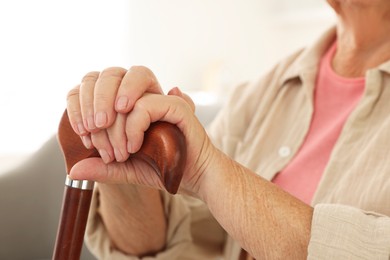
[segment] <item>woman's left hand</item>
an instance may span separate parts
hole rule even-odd
[[[82,121],[85,131],[78,132],[84,141],[90,134],[90,149],[93,145],[100,152],[102,159],[92,158],[82,160],[73,167],[70,174],[73,179],[86,179],[106,183],[131,183],[145,185],[160,189],[164,188],[155,174],[149,173],[154,170],[138,160],[127,160],[129,154],[137,152],[140,148],[143,142],[144,133],[152,122],[163,121],[176,125],[184,135],[187,147],[187,159],[182,181],[180,192],[194,194],[198,193],[200,179],[205,168],[214,156],[210,156],[217,151],[211,143],[203,127],[194,114],[194,104],[191,99],[177,88],[172,89],[167,95],[161,94],[157,80],[149,69],[142,67],[134,67],[127,71],[121,68],[111,68],[102,73],[94,74],[97,78],[91,82],[90,77],[86,76],[80,86],[70,91],[68,97],[68,112],[72,126],[78,126]],[[89,110],[93,110],[94,122],[91,122],[91,114]],[[113,75],[119,79],[113,81]],[[128,102],[121,103],[121,99]]]

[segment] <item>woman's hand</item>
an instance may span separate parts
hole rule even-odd
[[[94,147],[99,151],[101,158],[91,158],[83,160],[74,166],[70,173],[71,177],[77,179],[87,179],[105,183],[129,183],[145,185],[160,189],[164,188],[154,172],[147,164],[139,160],[134,159],[127,161],[129,155],[138,151],[142,145],[144,133],[152,122],[165,121],[176,125],[182,132],[186,138],[187,152],[187,160],[181,188],[187,193],[196,194],[205,168],[212,159],[215,149],[211,144],[202,126],[194,115],[194,105],[191,99],[185,95],[177,88],[172,89],[167,95],[163,95],[161,88],[154,74],[148,69],[144,67],[133,67],[128,70],[121,68],[109,68],[101,72],[90,72],[85,76],[80,84],[69,92],[67,109],[71,124],[75,132],[80,135],[87,149]]]

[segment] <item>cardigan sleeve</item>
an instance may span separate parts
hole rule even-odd
[[[106,229],[99,213],[99,190],[97,185],[94,192],[90,212],[88,218],[85,240],[87,246],[93,255],[102,260],[136,260],[140,259],[149,260],[160,260],[183,259],[193,260],[200,259],[211,259],[221,255],[226,234],[209,212],[205,204],[201,201],[192,197],[177,195],[172,195],[162,191],[161,193],[168,226],[165,249],[153,256],[149,256],[140,258],[136,256],[127,255],[111,247],[111,243]]]
[[[390,218],[386,216],[371,212],[363,211],[353,207],[334,204],[317,204],[314,209],[314,213],[312,223],[311,237],[308,250],[308,259],[379,259],[390,259]]]

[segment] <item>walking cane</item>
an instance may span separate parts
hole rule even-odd
[[[66,110],[60,122],[58,134],[58,138],[65,160],[67,174],[65,185],[62,207],[54,250],[52,260],[78,260],[80,257],[88,214],[92,196],[94,182],[85,180],[73,180],[68,177],[71,168],[80,160],[91,157],[100,157],[96,149],[92,150],[86,149],[82,143],[79,136],[75,134],[70,124]],[[184,137],[179,129],[174,125],[164,122],[157,122],[152,124],[145,134],[144,141],[140,151],[130,157],[129,159],[136,158],[141,159],[148,163],[155,171],[164,185],[167,191],[173,194],[177,192],[183,173],[184,165],[186,158],[186,149]]]

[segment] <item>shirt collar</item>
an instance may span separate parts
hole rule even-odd
[[[295,78],[299,78],[302,82],[307,74],[313,75],[317,75],[318,65],[324,53],[334,41],[336,37],[336,27],[334,26],[329,29],[313,44],[301,52],[292,64],[286,71],[286,72],[282,78],[282,82],[285,83],[285,82]]]
[[[378,66],[378,68],[379,70],[387,73],[390,74],[390,60],[388,61],[387,61]]]
[[[286,71],[282,78],[282,82],[285,83],[285,82],[295,78],[299,78],[303,82],[306,74],[317,75],[318,65],[324,53],[334,41],[336,37],[336,27],[332,26],[313,44],[301,52],[298,57]],[[390,60],[389,60],[372,69],[377,69],[390,75]]]

